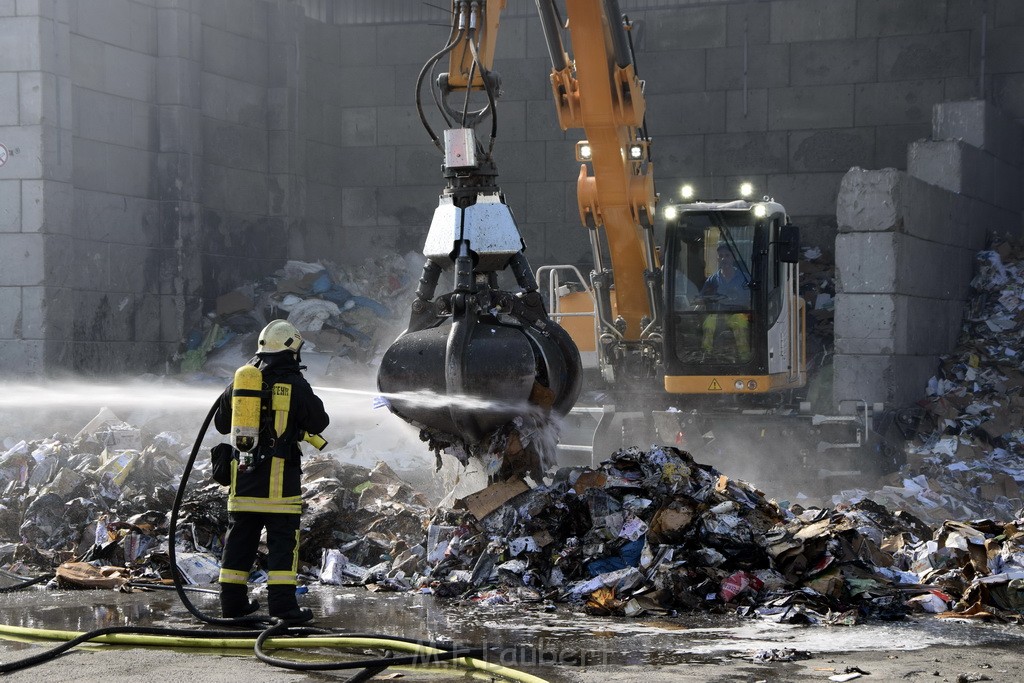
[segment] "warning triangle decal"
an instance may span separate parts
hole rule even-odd
[[[717,379],[713,379],[711,383],[708,388],[709,391],[721,391],[722,388]]]

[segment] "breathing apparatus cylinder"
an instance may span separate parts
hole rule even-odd
[[[246,365],[235,371],[232,392],[231,444],[239,451],[246,452],[254,450],[258,442],[261,406],[262,373],[256,366]]]

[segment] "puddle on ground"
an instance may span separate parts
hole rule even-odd
[[[547,612],[542,605],[482,605],[438,600],[428,595],[409,593],[370,593],[361,589],[313,585],[299,600],[317,614],[316,626],[352,633],[368,633],[431,640],[445,640],[492,649],[491,661],[507,666],[590,665],[662,665],[733,660],[736,655],[751,655],[764,650],[787,648],[810,652],[845,652],[879,650],[913,650],[941,644],[960,646],[1015,642],[1024,644],[1024,632],[1019,627],[941,620],[925,616],[900,622],[878,623],[850,627],[790,626],[723,615],[691,614],[673,618],[631,619],[588,616],[561,605]],[[181,603],[174,590],[137,591],[130,593],[111,591],[59,591],[32,589],[0,596],[0,623],[38,629],[86,631],[106,626],[129,625],[175,628],[214,628],[199,624]],[[188,596],[198,610],[217,617],[218,603],[214,589],[189,589]],[[255,592],[265,607],[263,590]],[[17,645],[9,642],[0,647],[14,649]]]

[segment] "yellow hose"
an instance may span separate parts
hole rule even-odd
[[[333,636],[289,637],[268,638],[263,644],[264,649],[307,648],[382,648],[416,654],[441,654],[443,650],[413,643],[382,638]],[[189,647],[213,649],[254,649],[256,638],[214,638],[136,634],[107,634],[88,641],[94,643],[154,647]],[[548,683],[543,679],[529,674],[474,658],[465,657],[450,661],[467,668],[484,671],[514,681],[525,683]],[[0,637],[31,638],[44,640],[67,641],[82,636],[85,632],[30,628],[0,624]]]

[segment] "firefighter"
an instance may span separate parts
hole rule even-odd
[[[291,624],[307,622],[314,616],[308,608],[299,608],[296,597],[299,535],[301,511],[301,453],[298,443],[307,434],[318,434],[328,426],[329,418],[323,405],[301,373],[300,352],[303,340],[296,328],[285,320],[273,320],[259,334],[256,356],[236,373],[234,382],[222,393],[214,419],[215,426],[220,433],[249,433],[245,438],[233,439],[233,445],[243,451],[233,462],[228,502],[229,526],[223,551],[219,578],[222,615],[226,618],[239,618],[259,610],[258,601],[248,599],[247,581],[255,560],[262,531],[266,528],[269,615]],[[251,382],[254,369],[258,372],[254,388],[241,389],[241,376]],[[258,401],[255,412],[243,409],[245,400]],[[245,431],[246,412],[253,423]]]

